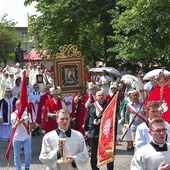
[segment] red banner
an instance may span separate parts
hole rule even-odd
[[[98,154],[98,161],[97,166],[101,166],[103,165],[111,162],[114,161],[114,151],[115,139],[115,124],[116,112],[117,100],[119,92],[117,92],[113,98],[111,100],[107,106],[104,110],[102,114],[103,115],[101,120],[100,131],[99,137]]]
[[[145,103],[146,106],[147,104],[147,102],[153,100],[160,102],[160,107],[163,111],[162,116],[162,118],[170,124],[170,88],[168,84],[166,83],[169,83],[165,81],[162,85],[157,84],[152,90]]]
[[[20,109],[19,109],[17,118],[20,119],[22,117],[23,111],[24,113],[26,106],[27,108],[27,102],[28,104],[27,99],[27,94],[26,79],[26,73],[24,70],[23,75],[21,86],[21,88],[20,93],[21,91],[20,96]],[[12,144],[13,139],[16,129],[17,128],[13,127],[9,143],[8,144],[8,145],[5,156],[7,161],[9,161],[9,156]]]

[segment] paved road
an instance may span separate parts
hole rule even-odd
[[[115,170],[130,170],[130,163],[133,155],[133,151],[126,151],[126,144],[124,141],[116,146],[116,150],[115,165]],[[47,168],[39,161],[38,157],[40,152],[41,146],[41,137],[35,136],[37,137],[32,138],[32,157],[30,170],[44,170]],[[15,170],[13,160],[13,151],[11,148],[10,157],[10,167],[7,167],[7,163],[4,155],[5,155],[6,148],[7,146],[7,142],[3,141],[0,141],[0,170]],[[90,164],[89,162],[84,170],[89,170],[91,169]],[[106,166],[105,165],[100,168],[102,170],[106,170]],[[24,156],[22,154],[22,163],[23,161]]]

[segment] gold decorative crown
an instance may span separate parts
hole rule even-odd
[[[82,54],[79,50],[78,52],[78,47],[75,45],[70,44],[68,45],[60,46],[59,49],[60,52],[56,54],[56,58],[61,58],[76,57],[81,57],[82,55]]]

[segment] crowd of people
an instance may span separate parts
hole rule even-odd
[[[63,94],[59,86],[54,86],[54,81],[51,76],[51,72],[44,68],[35,64],[25,64],[22,69],[20,64],[17,63],[12,67],[7,66],[0,70],[0,140],[4,140],[9,141],[13,127],[17,129],[14,136],[13,141],[14,163],[17,170],[21,170],[20,149],[23,148],[25,156],[25,170],[29,170],[31,158],[31,138],[42,135],[42,146],[39,158],[47,167],[48,170],[61,169],[83,169],[88,161],[89,157],[87,146],[90,147],[90,161],[92,170],[98,170],[97,163],[97,149],[99,144],[100,124],[102,117],[102,110],[110,101],[117,90],[119,90],[119,95],[117,100],[115,128],[115,141],[119,140],[117,134],[119,125],[123,125],[122,131],[128,131],[123,139],[127,144],[127,151],[134,150],[135,154],[131,164],[131,169],[147,169],[149,160],[153,161],[157,169],[168,169],[170,162],[163,150],[155,150],[156,146],[162,145],[170,141],[170,127],[168,123],[163,120],[159,102],[155,101],[149,101],[145,106],[143,102],[154,85],[154,77],[151,77],[147,82],[142,79],[144,72],[140,71],[134,75],[143,85],[144,89],[137,89],[129,79],[123,81],[123,88],[118,89],[122,75],[132,75],[131,71],[126,71],[119,67],[120,76],[116,77],[115,75],[110,74],[105,70],[98,72],[90,72],[86,68],[86,74],[87,88],[78,91],[72,96],[70,92]],[[20,106],[21,78],[24,70],[26,73],[26,80],[28,104],[26,109],[22,117],[18,119],[17,114]],[[107,170],[114,170],[114,161],[107,164]],[[147,151],[144,153],[142,148],[151,148],[152,154]],[[44,81],[37,81],[40,74]],[[160,156],[155,159],[154,155],[156,152]],[[169,151],[169,144],[166,144],[166,151]],[[146,166],[140,159],[146,161]],[[66,160],[66,163],[61,162]],[[56,161],[61,159],[61,161]]]

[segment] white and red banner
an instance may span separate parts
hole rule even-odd
[[[26,73],[24,70],[21,84],[20,99],[20,110],[19,108],[17,118],[20,119],[21,119],[22,115],[26,108],[28,103],[27,98],[27,94],[26,79]],[[9,143],[8,144],[8,145],[5,155],[7,161],[9,161],[9,157],[12,144],[13,139],[16,129],[16,127],[13,127]]]
[[[154,88],[153,88],[148,97],[146,101],[145,100],[145,105],[147,105],[147,101],[148,102],[152,100],[154,100],[160,102],[160,107],[163,111],[162,114],[162,118],[170,124],[170,88],[167,81],[164,81],[162,84],[158,82]]]
[[[104,110],[102,114],[102,117],[100,126],[100,130],[98,148],[98,159],[97,166],[101,166],[108,163],[113,162],[115,158],[114,154],[115,138],[115,124],[116,114],[117,100],[119,92],[117,92],[113,98],[111,100]]]

